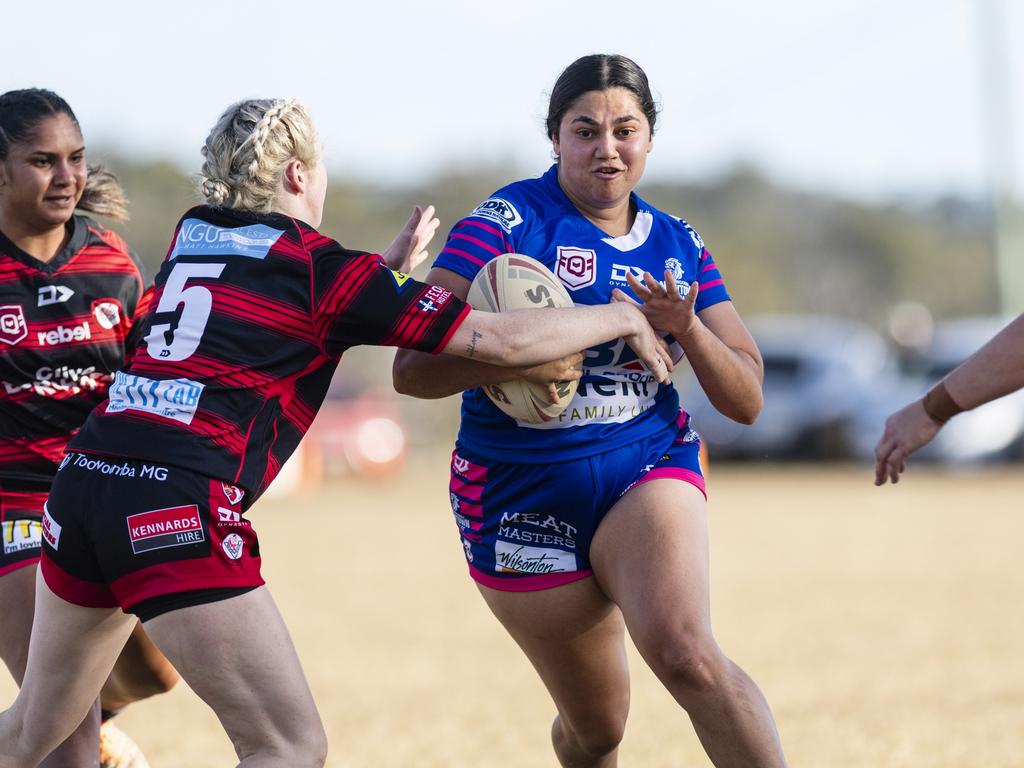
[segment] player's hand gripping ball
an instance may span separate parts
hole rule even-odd
[[[508,253],[491,260],[478,272],[470,288],[467,299],[473,309],[494,312],[525,309],[573,307],[574,303],[562,283],[542,264],[529,256]],[[550,402],[548,388],[522,379],[482,387],[490,400],[505,413],[518,421],[535,424],[555,420],[565,409],[577,391],[577,381],[560,382],[557,386],[558,404]]]

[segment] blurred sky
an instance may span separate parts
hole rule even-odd
[[[691,181],[720,173],[741,162],[755,165],[783,183],[871,199],[984,193],[992,165],[987,161],[983,90],[993,84],[982,63],[979,4],[1001,5],[1012,121],[1019,136],[1024,126],[1024,4],[1021,0],[730,0],[623,0],[486,2],[482,0],[289,2],[188,0],[157,4],[121,1],[86,4],[56,0],[44,3],[5,3],[0,90],[35,85],[53,88],[69,100],[81,120],[88,144],[146,158],[168,157],[191,171],[199,166],[198,148],[218,115],[231,101],[250,96],[295,95],[310,105],[320,128],[332,172],[403,185],[445,168],[507,161],[539,174],[551,160],[542,127],[547,95],[561,68],[587,52],[622,52],[644,66],[663,109],[648,176]],[[1024,175],[1024,141],[1018,140],[1012,169],[1018,195]],[[996,169],[1011,168],[1004,157]]]

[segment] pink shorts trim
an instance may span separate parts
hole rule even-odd
[[[686,469],[675,467],[665,467],[667,468],[653,469],[645,474],[635,483],[634,488],[647,482],[659,479],[677,479],[692,485],[702,492],[706,500],[707,494],[705,480],[703,476],[698,473]]]
[[[469,565],[470,576],[479,583],[487,587],[500,591],[520,592],[544,590],[560,586],[584,579],[593,575],[592,569],[570,572],[524,576],[517,576],[501,578],[481,571],[473,566]]]
[[[70,603],[84,607],[97,608],[110,608],[119,607],[119,603],[106,585],[89,582],[76,578],[62,569],[47,556],[44,551],[40,566],[46,584],[57,596]]]
[[[0,567],[0,578],[21,568],[38,564],[40,560],[40,555],[36,555],[35,557],[26,558],[2,567]]]

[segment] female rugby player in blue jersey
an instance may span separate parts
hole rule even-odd
[[[640,310],[627,304],[493,315],[472,310],[443,287],[425,285],[389,268],[378,255],[348,250],[316,231],[322,217],[327,181],[315,128],[301,103],[282,99],[242,101],[226,110],[206,141],[201,185],[208,204],[185,213],[155,282],[152,306],[128,371],[118,371],[106,402],[97,406],[73,441],[56,475],[43,520],[42,578],[36,584],[36,614],[25,677],[15,705],[0,715],[0,768],[31,767],[81,721],[139,616],[147,632],[224,724],[242,766],[320,767],[325,759],[326,737],[291,639],[262,578],[259,542],[245,513],[299,443],[321,403],[343,351],[358,344],[402,346],[518,365],[533,364],[622,336],[660,380],[668,381],[672,360]],[[403,257],[390,266],[409,266]]]
[[[562,766],[615,766],[627,716],[630,689],[623,635],[627,629],[644,658],[690,718],[712,762],[721,768],[779,767],[785,762],[769,706],[752,680],[720,650],[712,634],[709,615],[706,497],[698,456],[699,441],[672,385],[660,385],[622,344],[613,341],[587,350],[577,394],[561,417],[539,425],[515,422],[490,403],[479,387],[508,380],[509,371],[475,361],[434,358],[404,350],[396,356],[394,374],[397,391],[422,397],[442,397],[464,389],[461,427],[451,468],[451,500],[471,574],[492,611],[524,651],[553,697],[557,711],[550,736]],[[698,235],[684,222],[655,209],[633,193],[651,149],[656,110],[644,72],[623,56],[595,55],[578,59],[561,74],[552,92],[546,127],[557,162],[543,177],[514,183],[498,191],[455,227],[427,279],[465,297],[474,275],[490,258],[505,252],[521,252],[544,262],[560,278],[578,305],[640,299],[652,325],[664,332],[677,357],[685,353],[700,383],[720,411],[743,424],[753,422],[762,407],[762,361],[758,350],[730,301],[721,277]],[[567,378],[578,357],[517,373],[540,383]]]
[[[19,683],[24,673],[32,623],[37,564],[40,558],[43,505],[67,443],[96,404],[102,401],[114,371],[121,367],[133,341],[132,328],[145,303],[140,263],[122,239],[82,213],[97,213],[119,221],[126,218],[124,194],[116,179],[103,169],[87,167],[83,139],[77,119],[66,101],[51,91],[33,88],[0,93],[0,529],[3,539],[0,564],[0,657]],[[178,676],[138,626],[107,682],[101,697],[106,713],[174,686]],[[99,732],[101,711],[98,705],[69,738],[42,762],[43,766],[93,766],[99,754],[101,768],[144,768],[146,763],[137,746],[107,719]]]

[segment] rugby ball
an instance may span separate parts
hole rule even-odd
[[[573,307],[574,303],[563,285],[543,264],[528,256],[512,253],[508,253],[491,260],[475,276],[467,297],[468,303],[476,310],[495,312],[528,309]],[[556,404],[551,403],[548,397],[547,388],[522,379],[515,379],[504,383],[483,386],[483,390],[492,402],[505,413],[520,422],[540,424],[556,419],[566,408],[577,391],[577,381],[559,383],[557,389],[560,401]]]

